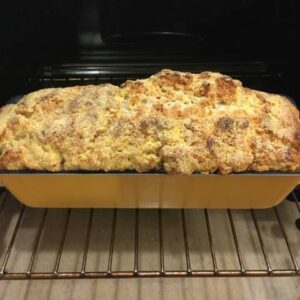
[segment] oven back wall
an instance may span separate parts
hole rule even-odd
[[[191,0],[183,1],[152,1],[150,6],[149,1],[67,0],[32,0],[24,1],[5,1],[0,10],[0,76],[1,84],[0,101],[3,105],[9,97],[28,92],[27,79],[37,74],[41,74],[45,66],[79,62],[87,64],[96,63],[100,72],[106,66],[134,65],[143,67],[155,64],[159,67],[180,63],[229,62],[233,65],[245,61],[251,62],[264,61],[272,72],[282,75],[282,81],[278,89],[281,93],[286,94],[296,99],[300,98],[296,82],[298,56],[300,41],[299,35],[300,11],[300,2],[295,0],[283,1],[259,0],[241,1],[230,0],[198,1]]]

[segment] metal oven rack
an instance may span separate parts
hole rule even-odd
[[[299,230],[294,222],[299,222],[300,211],[299,190],[294,191],[285,202],[276,208],[261,210],[167,210],[137,209],[133,210],[69,209],[38,209],[26,207],[20,204],[3,187],[1,191],[0,214],[1,231],[0,252],[1,256],[0,279],[49,279],[163,277],[190,277],[277,276],[300,276],[298,261],[300,255],[299,248],[300,243]],[[102,241],[96,240],[102,235]]]

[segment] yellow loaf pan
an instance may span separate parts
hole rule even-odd
[[[274,206],[281,202],[293,189],[300,181],[300,174],[294,173],[258,173],[223,175],[212,174],[208,175],[174,176],[157,173],[140,174],[132,173],[107,173],[89,172],[59,173],[25,172],[1,172],[0,181],[18,200],[26,205],[33,207],[66,208],[266,208]]]

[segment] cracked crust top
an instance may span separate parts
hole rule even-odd
[[[250,171],[287,170],[294,171],[300,168],[300,128],[299,111],[289,100],[282,96],[249,89],[242,86],[241,82],[219,73],[207,72],[195,74],[164,70],[146,79],[126,82],[120,87],[109,84],[94,86],[79,86],[64,88],[43,89],[26,95],[18,104],[7,105],[1,108],[0,117],[0,170],[19,170],[26,169],[55,171],[66,170],[97,170],[112,171],[135,170],[139,172],[164,169],[168,174],[191,174],[195,172],[210,173],[218,171],[223,174],[234,172]]]

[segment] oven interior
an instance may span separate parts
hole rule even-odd
[[[299,105],[300,94],[297,81],[300,38],[299,32],[300,6],[297,1],[225,1],[165,1],[151,1],[151,5],[143,1],[100,1],[95,0],[81,1],[29,1],[8,2],[0,14],[0,25],[2,35],[0,41],[0,78],[2,85],[0,93],[1,105],[14,100],[16,96],[42,88],[107,83],[120,84],[126,80],[146,77],[164,68],[195,72],[209,70],[222,72],[239,79],[248,87],[288,95]],[[35,209],[23,206],[2,186],[0,197],[0,279],[30,279],[152,277],[277,276],[299,276],[299,246],[300,194],[297,188],[284,202],[274,209],[256,210],[163,210]]]

